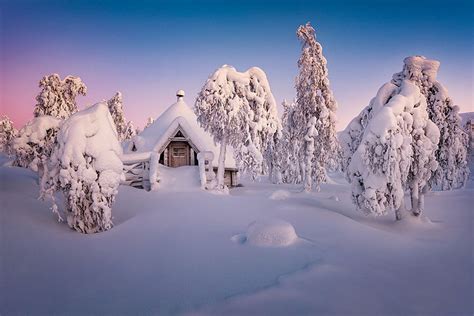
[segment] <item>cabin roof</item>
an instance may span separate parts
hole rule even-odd
[[[210,134],[200,127],[195,114],[191,108],[186,104],[182,96],[178,96],[177,102],[173,104],[158,117],[154,122],[135,137],[133,141],[137,150],[136,153],[154,151],[160,153],[163,151],[169,142],[175,135],[177,130],[181,130],[189,141],[200,151],[210,151],[214,153],[213,166],[217,166],[219,154],[219,146],[215,144]],[[236,163],[233,156],[233,148],[228,146],[226,154],[225,168],[236,168]]]

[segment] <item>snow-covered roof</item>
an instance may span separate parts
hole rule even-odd
[[[210,151],[214,153],[213,166],[217,167],[219,154],[219,146],[214,143],[212,136],[199,126],[196,115],[193,111],[185,102],[183,97],[179,95],[177,102],[173,104],[154,121],[151,125],[146,128],[138,135],[133,139],[138,153],[155,151],[161,153],[171,138],[174,137],[179,128],[193,145],[197,148],[199,152],[206,151]],[[236,163],[233,157],[233,150],[229,145],[226,152],[225,168],[236,168]]]

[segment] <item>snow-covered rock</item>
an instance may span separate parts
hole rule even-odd
[[[252,223],[248,226],[246,233],[246,242],[252,245],[262,247],[285,247],[293,244],[299,239],[292,224],[288,222],[278,219],[266,219],[264,220],[259,220]]]

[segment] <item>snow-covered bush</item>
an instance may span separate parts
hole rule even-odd
[[[62,121],[54,117],[45,115],[34,118],[29,122],[18,132],[18,136],[13,140],[13,149],[15,154],[15,158],[13,165],[31,169],[32,170],[39,173],[40,179],[43,175],[43,170],[46,166],[46,162],[50,159],[51,153],[55,145],[56,137]]]
[[[371,119],[363,122],[366,126],[358,145],[352,156],[348,161],[347,174],[348,178],[351,183],[353,200],[359,209],[369,214],[381,215],[386,214],[388,210],[395,210],[396,218],[400,219],[405,208],[404,201],[404,195],[405,189],[410,190],[413,214],[420,215],[423,209],[423,195],[426,190],[428,181],[432,173],[437,167],[435,152],[439,138],[439,130],[428,118],[426,99],[415,84],[408,80],[403,80],[398,87],[395,83],[386,84],[382,87],[367,109],[363,111],[361,117],[367,117],[366,113],[370,113]],[[354,127],[362,120],[358,119],[349,124]],[[356,128],[348,128],[345,132],[349,134]]]
[[[124,135],[124,140],[129,140],[131,139],[138,134],[138,130],[134,125],[133,121],[128,121],[128,123],[127,123]]]
[[[213,73],[208,79],[198,95],[195,106],[197,118],[202,127],[211,134],[216,142],[220,144],[220,150],[217,179],[219,189],[224,188],[224,159],[227,145],[231,145],[235,150],[236,159],[239,165],[239,169],[244,173],[248,173],[254,176],[263,173],[268,165],[263,157],[271,157],[274,146],[274,135],[280,130],[281,126],[276,109],[276,105],[265,74],[260,68],[254,67],[242,73],[238,72],[233,67],[224,65]]]
[[[296,129],[297,140],[300,144],[294,146],[300,151],[293,161],[293,165],[300,163],[299,169],[301,174],[300,178],[304,177],[304,173],[312,178],[305,180],[305,189],[310,190],[313,183],[319,188],[320,183],[326,181],[326,168],[338,168],[340,151],[335,129],[337,104],[331,91],[328,77],[327,62],[322,53],[322,47],[316,40],[314,28],[308,23],[298,28],[297,35],[302,43],[302,53],[298,62],[299,73],[296,79],[296,104],[293,110],[292,119],[292,128]],[[307,150],[307,140],[308,124],[315,117],[314,127],[315,131],[314,142],[314,150]],[[290,182],[299,182],[298,179],[291,179]],[[312,172],[307,172],[310,168]]]
[[[440,166],[433,174],[430,180],[430,186],[443,190],[448,190],[462,187],[466,182],[469,172],[467,161],[468,135],[463,131],[459,114],[459,107],[454,104],[444,86],[436,80],[437,74],[440,64],[438,61],[426,59],[424,56],[412,56],[405,58],[403,71],[393,75],[393,82],[398,83],[404,79],[408,79],[414,82],[420,89],[426,98],[428,106],[429,117],[438,127],[440,131],[440,139],[436,153],[436,159]]]
[[[110,114],[106,103],[98,103],[73,115],[63,123],[57,137],[57,144],[52,153],[48,168],[47,178],[42,185],[42,191],[53,198],[53,211],[58,214],[58,208],[54,199],[54,192],[59,191],[63,193],[66,201],[65,209],[68,225],[72,228],[82,233],[94,233],[109,230],[112,226],[112,216],[111,209],[123,172],[123,166],[120,158],[122,151],[117,135],[113,120]]]
[[[37,103],[34,110],[34,116],[36,117],[44,115],[48,115],[63,119],[68,118],[69,116],[77,111],[76,97],[79,95],[86,95],[87,89],[85,85],[79,77],[69,76],[65,77],[63,81],[58,74],[52,74],[42,78],[39,83],[39,87],[42,89],[39,95],[36,97]]]
[[[13,144],[13,142],[18,132],[17,131],[13,125],[13,123],[8,116],[4,115],[0,118],[0,152],[1,152],[10,156],[14,153]]]

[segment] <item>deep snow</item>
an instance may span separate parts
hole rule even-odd
[[[168,188],[150,192],[121,185],[113,211],[114,228],[107,232],[93,235],[83,235],[71,230],[63,223],[58,223],[47,202],[38,201],[37,177],[29,170],[12,167],[0,167],[1,237],[0,314],[66,314],[70,315],[99,314],[216,314],[261,315],[296,314],[363,315],[412,314],[469,315],[473,314],[473,249],[472,182],[464,190],[431,193],[426,197],[426,220],[409,219],[395,223],[393,214],[377,218],[367,217],[356,211],[350,200],[350,187],[340,175],[332,175],[331,183],[323,185],[320,193],[303,193],[298,185],[271,185],[263,181],[230,190],[230,195],[217,195],[189,187],[184,193],[170,184],[182,182],[171,178]],[[303,241],[284,247],[262,247],[234,241],[232,237],[246,232],[253,221],[272,221],[278,219],[290,223]],[[176,178],[189,176],[194,170],[179,167]]]

